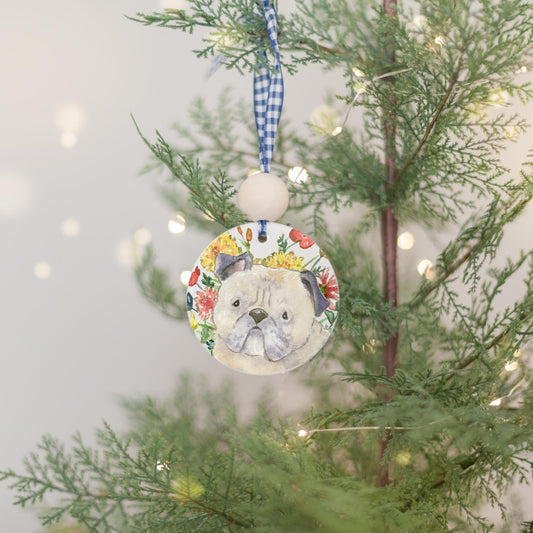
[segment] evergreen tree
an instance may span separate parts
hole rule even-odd
[[[279,16],[279,43],[285,72],[292,74],[311,63],[342,71],[347,82],[339,100],[362,111],[363,128],[353,132],[346,125],[325,133],[312,128],[303,136],[284,123],[279,133],[272,172],[282,175],[295,165],[306,168],[312,179],[291,185],[290,217],[302,217],[338,272],[341,300],[335,338],[302,374],[317,393],[311,410],[296,421],[280,418],[265,399],[252,420],[242,421],[231,398],[231,385],[212,392],[201,382],[183,378],[174,397],[165,402],[150,398],[128,402],[132,431],[121,437],[106,425],[99,431],[100,449],[90,449],[77,434],[70,448],[47,436],[27,459],[25,472],[4,471],[1,476],[16,492],[16,503],[24,506],[41,501],[48,493],[59,495],[56,505],[45,511],[42,524],[54,524],[69,515],[90,531],[167,532],[213,531],[308,532],[491,531],[492,525],[477,511],[483,501],[498,506],[510,481],[526,481],[532,467],[533,401],[530,372],[525,362],[533,329],[533,253],[530,235],[527,249],[504,261],[497,252],[505,230],[524,210],[533,195],[533,173],[527,164],[518,176],[511,176],[498,157],[509,141],[527,129],[524,119],[490,107],[502,90],[526,103],[533,93],[519,74],[532,67],[533,5],[526,0],[429,0],[407,3],[384,0],[382,6],[363,0],[307,0],[294,3],[293,12]],[[141,136],[154,157],[150,166],[170,174],[172,183],[164,192],[168,201],[204,230],[216,233],[245,221],[233,198],[246,169],[257,162],[251,103],[238,102],[226,91],[214,112],[198,99],[189,112],[196,129],[177,127],[178,140],[169,142],[161,134]],[[133,17],[138,22],[190,32],[206,27],[210,33],[197,57],[222,56],[224,67],[251,75],[262,52],[270,50],[259,1],[253,0],[190,0],[188,9]],[[456,226],[456,235],[441,251],[435,265],[427,266],[419,284],[398,275],[397,243],[399,228],[408,222],[423,227]],[[136,272],[143,294],[169,317],[185,319],[185,301],[148,250]],[[362,214],[357,223],[334,237],[328,227],[328,215],[357,207]],[[518,276],[524,287],[511,305],[500,305],[499,297]],[[366,236],[381,240],[381,258],[363,245]],[[532,531],[532,522],[523,522],[523,531]]]

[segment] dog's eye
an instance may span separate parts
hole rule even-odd
[[[238,299],[234,301],[232,305],[235,307],[239,307],[240,303],[239,299]]]
[[[288,316],[287,312],[284,312],[282,315],[282,317],[284,320],[288,320]]]

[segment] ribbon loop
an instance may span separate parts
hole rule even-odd
[[[264,11],[267,32],[274,54],[274,73],[268,67],[269,63],[265,52],[257,52],[260,57],[260,66],[254,76],[254,111],[259,144],[260,167],[261,171],[266,173],[270,171],[277,129],[279,123],[284,97],[284,86],[278,44],[278,35],[277,16],[274,6],[270,5],[270,0],[263,0]]]

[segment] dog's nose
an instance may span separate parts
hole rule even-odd
[[[249,314],[252,317],[256,324],[257,324],[269,316],[268,315],[264,310],[258,308],[250,311]]]

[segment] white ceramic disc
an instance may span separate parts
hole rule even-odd
[[[312,358],[326,343],[336,322],[339,293],[337,280],[331,264],[315,243],[307,236],[289,226],[268,222],[252,222],[231,229],[217,237],[204,251],[192,269],[187,296],[187,308],[191,325],[197,337],[213,357],[227,366],[239,371],[252,374],[277,374],[296,368]]]

